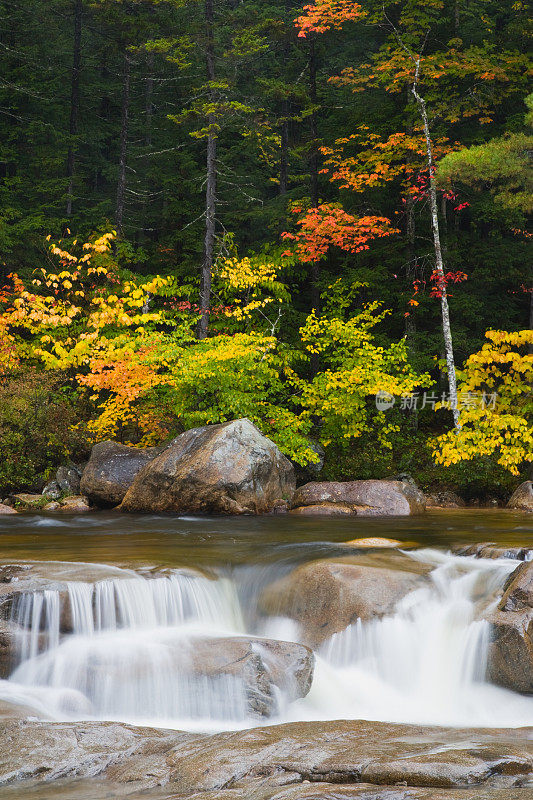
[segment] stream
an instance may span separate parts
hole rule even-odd
[[[480,618],[498,602],[506,578],[518,564],[509,558],[483,559],[451,555],[451,544],[485,541],[508,545],[532,544],[532,525],[524,515],[493,511],[464,511],[428,515],[422,518],[344,520],[307,520],[278,517],[215,519],[134,517],[105,514],[60,519],[41,515],[2,519],[3,562],[21,563],[27,560],[49,561],[55,577],[72,573],[72,562],[78,563],[76,580],[66,580],[66,591],[53,587],[20,595],[11,608],[11,621],[24,630],[9,679],[0,681],[0,699],[21,704],[36,715],[52,720],[113,720],[172,729],[209,733],[304,720],[361,719],[429,725],[515,727],[533,724],[533,699],[488,683],[485,674],[489,625]],[[231,674],[198,674],[188,669],[198,638],[261,637],[284,642],[302,642],[302,631],[293,619],[264,614],[260,600],[263,589],[301,563],[347,554],[346,540],[371,536],[392,537],[406,543],[405,557],[428,567],[428,581],[398,602],[393,613],[382,618],[355,622],[327,639],[315,652],[314,678],[308,695],[295,699],[281,689],[275,699],[274,713],[262,720],[250,715],[241,679]],[[62,610],[69,607],[69,633],[62,632]]]

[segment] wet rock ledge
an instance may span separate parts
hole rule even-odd
[[[101,797],[125,797],[160,786],[163,790],[161,798],[208,800],[337,800],[356,797],[368,800],[485,800],[530,800],[533,796],[533,729],[504,730],[452,729],[358,721],[304,722],[212,735],[202,735],[141,728],[115,723],[53,723],[9,719],[0,730],[0,786],[18,785],[30,795],[30,788],[58,780],[72,780],[72,797],[84,797],[75,791],[76,782],[91,778],[91,787],[101,786]]]

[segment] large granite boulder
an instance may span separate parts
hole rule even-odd
[[[137,474],[120,507],[124,512],[163,512],[217,514],[221,515],[268,512],[280,504],[291,500],[295,489],[294,467],[271,440],[265,437],[247,418],[222,424],[202,427],[189,430],[179,436]]]
[[[316,648],[332,635],[343,630],[358,619],[365,621],[392,613],[400,599],[409,593],[426,585],[429,566],[410,558],[401,552],[390,550],[331,559],[318,560],[298,567],[286,576],[266,587],[260,598],[260,610],[267,615],[288,617],[299,623],[301,640],[310,647]]]
[[[80,492],[96,505],[104,507],[112,507],[120,504],[138,472],[150,461],[161,452],[161,448],[139,448],[127,446],[111,441],[104,441],[93,446],[90,458],[83,472],[80,485]]]
[[[524,562],[512,573],[505,586],[504,594],[497,608],[489,617],[491,628],[491,639],[488,656],[488,675],[494,682],[519,692],[533,693],[533,562]]]
[[[0,504],[0,515],[11,515],[19,513],[15,510],[15,509],[8,505],[1,503]]]
[[[390,480],[359,480],[346,482],[312,482],[298,488],[292,500],[293,509],[299,509],[299,513],[304,513],[303,508],[312,509],[310,513],[318,514],[318,508],[322,506],[322,513],[339,513],[336,508],[342,509],[340,514],[346,514],[349,509],[359,516],[374,516],[407,515],[421,513],[425,510],[425,497],[413,484],[404,481]]]
[[[529,480],[520,484],[511,497],[507,504],[508,508],[524,511],[533,512],[533,481]]]
[[[280,692],[287,703],[306,696],[310,689],[313,677],[314,655],[310,649],[298,643],[247,637],[194,637],[189,643],[189,647],[181,650],[181,668],[196,675],[205,676],[229,675],[238,678],[245,688],[248,712],[255,716],[272,716],[278,709],[278,697]]]

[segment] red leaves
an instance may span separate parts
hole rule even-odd
[[[459,283],[467,280],[467,274],[461,271],[442,273],[435,269],[432,273],[430,280],[432,284],[430,292],[430,297],[434,297],[438,298],[442,297],[443,292],[449,283]]]
[[[282,238],[296,242],[296,248],[290,254],[295,255],[304,263],[316,262],[325,256],[330,247],[334,246],[351,253],[367,250],[369,241],[378,238],[398,233],[398,230],[392,227],[389,219],[384,217],[370,216],[356,217],[344,211],[338,204],[322,204],[317,207],[309,209],[297,222],[301,230],[297,233],[283,233]],[[293,209],[294,213],[299,213],[301,209]]]
[[[461,271],[441,273],[435,268],[430,277],[430,289],[429,296],[433,298],[441,298],[444,291],[449,284],[456,284],[467,280],[467,274]],[[413,298],[423,291],[427,283],[422,280],[413,280],[413,287],[414,290],[413,295],[408,301],[408,305],[415,308],[420,303]],[[404,314],[406,317],[410,315],[409,311]]]

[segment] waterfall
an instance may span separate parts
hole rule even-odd
[[[241,611],[232,583],[226,577],[215,580],[175,569],[166,577],[147,579],[140,577],[104,580],[91,584],[78,581],[66,583],[66,594],[60,590],[49,590],[23,593],[18,596],[11,612],[11,619],[22,631],[19,658],[20,663],[40,652],[57,648],[62,632],[88,636],[105,631],[117,631],[121,629],[148,629],[181,625],[187,622],[196,622],[230,631],[243,630]]]
[[[250,718],[246,687],[239,675],[192,668],[196,637],[266,636],[281,641],[298,641],[298,624],[285,618],[264,618],[257,610],[253,576],[249,566],[239,574],[211,578],[185,570],[173,570],[159,577],[125,576],[91,582],[71,581],[62,588],[22,594],[12,608],[12,621],[23,629],[16,667],[7,681],[0,681],[0,698],[20,702],[55,719],[112,719],[193,730],[223,730],[259,724],[257,718]],[[516,562],[454,556],[434,550],[421,550],[408,555],[433,566],[428,583],[404,597],[389,617],[355,622],[330,638],[316,655],[315,675],[309,696],[289,703],[280,698],[277,721],[312,719],[358,718],[429,724],[512,726],[532,724],[533,700],[492,685],[485,680],[489,630],[480,617],[496,603],[506,577],[516,566]],[[259,566],[255,584],[256,596],[264,583],[266,574]]]
[[[489,624],[478,618],[481,611],[487,612],[496,605],[505,577],[516,568],[516,562],[450,556],[437,551],[425,550],[411,555],[435,566],[430,576],[430,584],[409,594],[399,602],[393,615],[365,622],[359,620],[333,636],[322,646],[312,694],[316,709],[334,717],[333,706],[344,716],[359,716],[369,719],[427,724],[510,726],[531,723],[533,719],[533,698],[525,698],[488,683],[485,679],[489,641]]]

